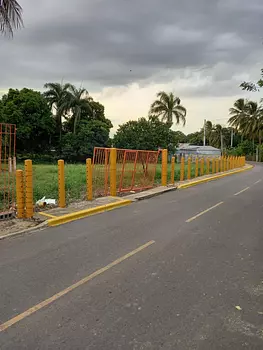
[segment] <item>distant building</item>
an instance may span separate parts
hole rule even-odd
[[[187,160],[189,156],[190,157],[195,161],[196,157],[201,158],[210,158],[215,157],[213,158],[220,157],[221,155],[221,150],[217,148],[210,146],[202,146],[186,144],[179,144],[179,146],[176,151],[177,161],[181,161],[180,160],[182,156]]]

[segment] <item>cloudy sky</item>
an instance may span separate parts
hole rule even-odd
[[[188,109],[187,124],[183,131],[187,133],[201,128],[204,118],[217,122],[226,123],[228,111],[236,97],[251,97],[259,100],[259,94],[248,95],[241,91],[238,86],[244,80],[258,80],[263,62],[263,0],[71,0],[19,0],[24,12],[25,29],[15,33],[13,41],[0,36],[0,93],[11,87],[21,88],[25,86],[40,90],[46,81],[69,81],[78,85],[82,84],[87,88],[91,95],[105,105],[107,116],[114,122],[114,131],[121,122],[147,115],[150,104],[159,90],[171,91],[181,98],[183,105]]]

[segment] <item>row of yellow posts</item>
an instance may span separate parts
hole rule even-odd
[[[209,159],[209,158],[204,159],[204,158],[198,159],[200,158],[196,157],[194,162],[195,166],[194,176],[191,176],[192,170],[192,158],[189,156],[186,162],[184,157],[181,158],[180,167],[180,181],[189,180],[195,177],[217,173],[226,171],[241,167],[245,165],[245,157],[232,157],[221,156],[223,157]],[[162,151],[162,180],[161,182],[162,186],[167,186],[168,182],[168,170],[167,172],[168,164],[168,154],[166,149]],[[171,157],[171,173],[170,182],[172,185],[175,181],[175,157]],[[186,176],[184,175],[186,171]]]
[[[32,160],[25,160],[25,170],[16,170],[16,192],[17,214],[17,218],[32,218],[34,213],[33,194],[33,177]],[[65,167],[64,160],[58,160],[58,206],[62,208],[66,207],[65,175]],[[117,196],[116,181],[117,157],[117,153],[115,148],[111,148],[110,153],[110,196]],[[92,176],[92,161],[90,157],[86,161],[86,198],[89,202],[93,199]]]
[[[17,218],[32,218],[34,213],[33,194],[33,177],[32,160],[25,160],[25,170],[16,170],[16,192],[17,214]],[[201,176],[207,174],[221,172],[244,166],[245,164],[245,157],[220,157],[222,158],[205,159],[195,159],[195,177]],[[65,174],[65,167],[64,160],[58,160],[58,206],[62,208],[66,207]],[[116,196],[117,192],[116,187],[117,153],[115,148],[111,148],[110,153],[110,196]],[[86,197],[90,202],[93,198],[92,177],[92,161],[89,157],[86,161]],[[192,163],[192,159],[189,157],[186,162],[182,156],[180,167],[180,182],[186,179],[191,180]],[[167,186],[168,180],[167,170],[168,166],[168,153],[165,148],[162,152],[162,186]],[[171,175],[170,182],[172,185],[175,181],[175,157],[172,157],[171,162]],[[187,168],[187,175],[185,179],[185,172]]]

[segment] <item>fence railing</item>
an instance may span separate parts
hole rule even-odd
[[[94,151],[93,163],[91,159],[87,159],[84,180],[84,187],[86,190],[86,200],[91,200],[99,196],[105,196],[109,195],[114,196],[128,192],[139,191],[156,186],[165,186],[172,185],[176,182],[185,181],[201,176],[228,171],[245,165],[245,157],[241,157],[199,158],[193,159],[190,157],[186,160],[182,157],[178,164],[173,156],[168,162],[167,150],[157,151],[144,151],[124,150],[112,148],[96,148]],[[31,160],[26,160],[24,170],[16,170],[16,209],[18,218],[30,218],[34,215],[33,194],[33,182],[34,173]],[[58,161],[57,179],[58,207],[66,207],[65,165],[63,160]],[[34,183],[37,184],[37,178],[35,178]]]

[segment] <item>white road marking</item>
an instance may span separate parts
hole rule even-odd
[[[236,196],[248,190],[250,187],[246,187],[246,188],[234,194],[234,196]]]
[[[261,179],[257,181],[253,184],[257,184],[262,181]]]
[[[207,209],[192,217],[187,220],[186,219],[186,223],[188,223],[194,220],[204,214],[219,206],[225,202],[220,202],[215,205]]]

